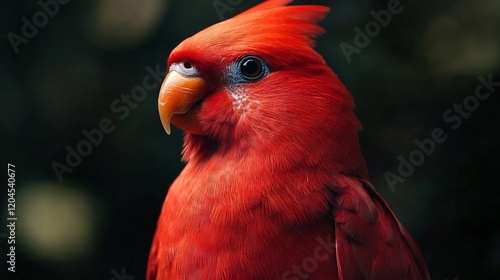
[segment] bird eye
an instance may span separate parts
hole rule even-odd
[[[267,67],[263,61],[263,60],[255,56],[246,56],[240,60],[239,65],[239,70],[243,78],[248,81],[255,81],[259,80],[265,76],[266,76],[268,72]]]

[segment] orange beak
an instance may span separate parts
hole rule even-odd
[[[187,132],[195,134],[205,134],[202,130],[198,118],[199,106],[194,106],[207,92],[208,88],[204,79],[197,77],[186,77],[173,70],[168,73],[161,86],[158,101],[158,107],[162,124],[166,132],[170,135],[171,131],[170,127],[170,123]]]

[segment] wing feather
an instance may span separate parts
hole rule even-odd
[[[408,231],[398,220],[383,198],[377,193],[369,182],[347,177],[341,177],[338,181],[338,186],[333,189],[335,195],[334,206],[334,219],[335,223],[337,263],[340,279],[369,279],[374,280],[379,279],[383,280],[398,279],[413,280],[430,279],[429,274],[423,256]]]

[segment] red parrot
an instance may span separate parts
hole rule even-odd
[[[387,204],[370,183],[358,139],[360,124],[353,111],[354,105],[351,95],[314,47],[314,39],[324,31],[318,24],[330,9],[314,5],[286,6],[290,0],[268,0],[232,18],[214,25],[185,40],[173,50],[168,60],[169,73],[160,88],[159,103],[160,118],[165,129],[170,135],[170,123],[185,131],[183,157],[187,165],[170,187],[160,215],[149,258],[147,276],[148,280],[201,279],[345,279],[430,279],[423,256],[415,242]]]

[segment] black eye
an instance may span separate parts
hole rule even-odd
[[[268,71],[267,67],[263,61],[259,58],[255,56],[246,56],[240,60],[239,65],[239,70],[243,78],[248,81],[256,81],[262,78],[267,75]]]

